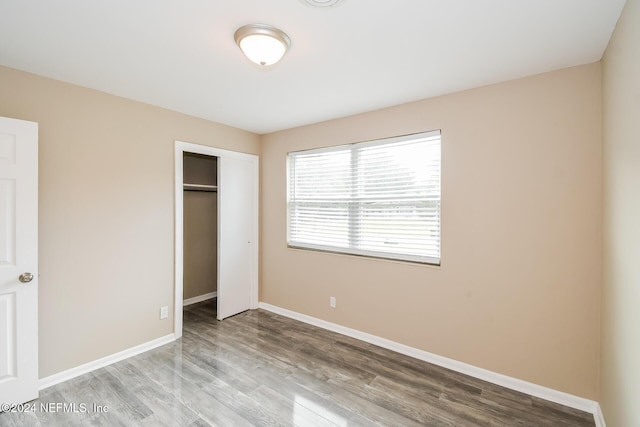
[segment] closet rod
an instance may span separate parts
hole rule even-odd
[[[217,186],[213,185],[192,184],[184,183],[183,186],[184,191],[198,191],[213,192],[217,192]]]

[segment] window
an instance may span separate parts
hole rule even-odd
[[[287,226],[289,247],[295,247],[434,264],[440,264],[440,130],[347,145],[288,153],[288,211]]]

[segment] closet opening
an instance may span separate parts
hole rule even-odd
[[[203,154],[184,152],[183,157],[183,311],[192,310],[211,319],[217,318],[218,271],[218,157]]]
[[[206,317],[222,320],[247,310],[258,308],[258,243],[259,158],[255,155],[175,140],[174,174],[175,218],[174,335],[176,339],[183,335],[183,317],[187,308],[210,304],[214,310]]]

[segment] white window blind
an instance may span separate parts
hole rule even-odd
[[[423,133],[334,147],[288,153],[288,244],[292,247],[312,249],[435,264],[440,264],[440,179],[441,175],[440,130]]]

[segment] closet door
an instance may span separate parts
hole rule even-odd
[[[258,161],[256,156],[243,155],[236,157],[223,156],[219,158],[218,169],[218,195],[219,199],[218,232],[219,239],[218,252],[218,302],[217,315],[219,320],[250,309],[257,298],[252,293],[252,283],[257,280],[257,208],[258,198],[257,187]]]

